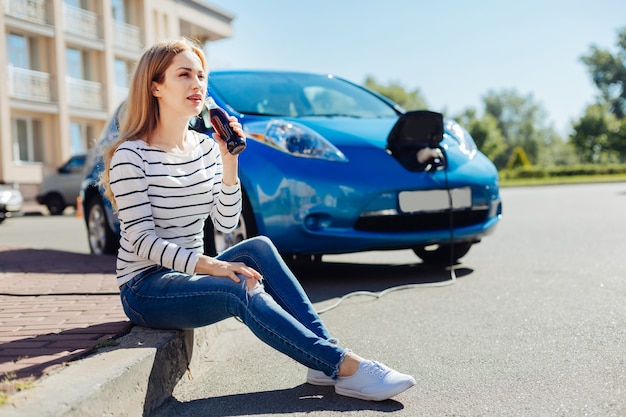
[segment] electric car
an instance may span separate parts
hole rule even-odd
[[[270,237],[286,259],[319,260],[322,255],[375,250],[411,249],[426,263],[455,262],[467,253],[471,247],[494,230],[502,215],[498,173],[494,165],[476,146],[470,134],[456,122],[430,111],[408,112],[387,98],[354,83],[333,75],[276,71],[217,70],[209,74],[208,94],[225,110],[239,119],[246,134],[247,148],[239,157],[239,174],[243,192],[243,209],[237,229],[228,235],[215,231],[209,221],[205,228],[205,252],[214,255],[248,237],[261,234]],[[80,197],[91,249],[94,254],[115,253],[118,247],[119,225],[116,216],[96,184],[102,165],[97,146],[89,159]],[[117,137],[119,108],[103,131],[99,142],[106,144]],[[190,122],[190,128],[210,135],[213,131],[206,110]]]

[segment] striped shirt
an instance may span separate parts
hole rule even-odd
[[[222,184],[222,161],[218,146],[210,137],[194,133],[195,146],[186,154],[167,153],[140,140],[123,142],[116,150],[111,161],[110,174],[110,184],[118,207],[121,235],[117,261],[117,279],[120,286],[141,272],[155,265],[159,265],[193,275],[199,255],[203,253],[203,235],[204,221],[210,216],[216,229],[227,233],[236,227],[241,209],[241,192],[239,184],[232,186]]]

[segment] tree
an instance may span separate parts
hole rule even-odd
[[[426,101],[423,97],[419,89],[415,89],[411,91],[407,91],[402,85],[397,82],[391,82],[386,86],[380,84],[371,76],[367,76],[364,82],[364,86],[387,97],[407,110],[415,110],[428,108]]]
[[[594,83],[598,88],[600,93],[596,103],[588,106],[583,117],[574,124],[574,133],[571,138],[573,144],[587,162],[626,161],[626,27],[618,31],[617,50],[614,54],[607,50],[591,45],[589,54],[581,56],[581,61],[586,65]]]
[[[587,67],[593,81],[600,91],[600,103],[607,104],[610,110],[618,119],[622,119],[626,114],[626,27],[618,31],[617,51],[614,55],[606,49],[602,49],[595,45],[591,45],[589,54],[581,56],[581,60]]]
[[[551,144],[556,134],[553,127],[547,123],[547,114],[542,105],[536,102],[531,94],[524,96],[520,95],[515,89],[506,89],[498,92],[491,90],[483,97],[483,101],[486,115],[492,115],[497,121],[497,125],[503,136],[507,149],[506,161],[509,157],[514,148],[518,146],[523,149],[531,163],[536,164],[539,158],[539,150]]]
[[[491,160],[495,162],[500,160],[508,148],[504,141],[504,138],[498,126],[498,121],[490,114],[486,114],[478,118],[476,109],[472,108],[467,108],[464,112],[456,116],[455,120],[467,129],[474,140],[478,148]]]
[[[626,137],[626,135],[622,135],[622,129],[626,129],[626,120],[619,121],[616,116],[608,110],[608,105],[596,103],[587,107],[584,116],[573,125],[574,133],[569,139],[579,152],[582,161],[589,163],[596,163],[614,160],[618,158],[620,146],[620,142],[622,142],[622,152],[624,141],[620,141],[620,138]]]

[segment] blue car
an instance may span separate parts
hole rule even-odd
[[[246,238],[260,234],[270,237],[287,260],[317,261],[322,255],[375,250],[412,249],[426,264],[455,262],[469,251],[471,246],[493,231],[502,215],[498,173],[491,161],[479,151],[469,133],[454,121],[430,111],[408,112],[383,96],[336,76],[295,72],[221,70],[210,72],[208,94],[225,110],[239,119],[246,133],[248,147],[240,156],[240,178],[243,189],[244,205],[237,230],[227,235],[214,230],[209,220],[205,228],[205,252],[211,256]],[[96,147],[92,153],[81,189],[82,208],[87,227],[91,251],[95,254],[114,254],[118,248],[119,225],[110,205],[103,198],[95,182],[103,166]],[[212,130],[206,110],[190,122],[190,129],[211,134]],[[102,144],[117,137],[119,108],[104,130],[100,140]]]

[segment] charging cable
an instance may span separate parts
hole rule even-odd
[[[380,292],[362,291],[354,291],[343,296],[333,304],[323,309],[317,311],[318,314],[322,314],[335,308],[347,299],[356,296],[370,296],[378,299],[389,293],[402,290],[426,288],[433,288],[449,286],[455,284],[457,279],[454,267],[454,236],[453,213],[453,203],[451,190],[449,184],[447,168],[447,163],[443,170],[444,172],[445,184],[448,196],[449,208],[449,230],[450,252],[450,256],[448,268],[451,277],[445,281],[432,283],[408,284],[391,287]],[[432,156],[444,155],[444,150],[440,148],[436,148],[438,152]],[[442,164],[440,159],[437,163]],[[442,160],[446,161],[445,156]]]

